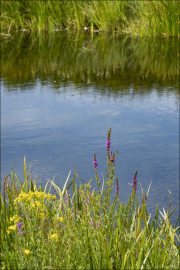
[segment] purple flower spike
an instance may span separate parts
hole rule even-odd
[[[98,165],[95,154],[94,155],[94,159],[93,163],[92,163],[95,168],[98,166]]]
[[[18,231],[18,234],[21,235],[23,234],[22,231]]]
[[[111,143],[109,138],[109,142],[107,139],[106,142],[106,149],[109,150],[110,150],[110,147]]]
[[[116,188],[115,186],[116,194],[118,194],[119,188],[117,185]]]
[[[137,190],[137,172],[138,172],[137,170],[133,178],[132,184],[134,192],[134,194]]]
[[[4,191],[7,192],[7,187],[8,189],[7,183],[5,180],[4,185]]]
[[[97,225],[97,229],[100,227],[101,223],[100,221]]]
[[[19,228],[23,227],[22,226],[22,223],[18,221],[17,226]]]
[[[113,157],[109,159],[111,160],[110,161],[114,163],[115,159]]]
[[[118,194],[119,189],[118,180],[116,176],[116,184],[115,191],[116,189],[116,194]]]
[[[110,128],[107,134],[106,147],[107,151],[107,155],[109,158],[110,145],[111,145],[110,138],[111,128]]]
[[[93,161],[93,166],[95,167],[99,166],[98,165],[97,161]]]

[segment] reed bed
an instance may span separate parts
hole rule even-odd
[[[24,181],[20,183],[19,179],[12,170],[11,174],[4,179],[3,188],[0,198],[0,217],[1,269],[121,269],[179,269],[179,238],[177,234],[179,227],[177,227],[178,219],[174,227],[171,224],[170,217],[179,205],[170,213],[171,197],[171,193],[169,208],[167,212],[161,212],[156,206],[156,214],[150,225],[150,219],[151,215],[146,212],[150,187],[144,196],[142,187],[142,201],[141,206],[138,201],[136,192],[139,187],[137,180],[137,170],[135,173],[132,183],[132,192],[129,201],[127,205],[123,205],[120,201],[118,194],[120,185],[115,174],[115,163],[117,155],[117,149],[115,154],[110,151],[111,143],[111,127],[107,134],[106,146],[107,152],[107,181],[100,181],[97,170],[98,162],[94,153],[93,165],[95,169],[95,179],[97,184],[97,188],[91,191],[91,178],[88,184],[81,178],[82,184],[77,187],[76,180],[78,176],[75,168],[75,173],[72,181],[68,186],[69,173],[62,190],[52,180],[48,191],[48,181],[43,191],[41,184],[38,188],[37,179],[32,180],[31,171],[27,174],[25,157],[24,160]],[[109,203],[114,181],[116,184],[115,189],[116,193],[113,203]],[[50,194],[52,186],[56,191],[55,195]],[[69,192],[71,185],[73,189],[73,194],[71,198]]]
[[[36,0],[28,1],[3,0],[1,4],[1,29],[9,33],[13,30],[23,30],[39,31],[47,29],[51,31],[64,28],[71,29],[88,29],[91,31],[109,31],[116,34],[128,33],[132,35],[147,36],[152,36],[156,35],[165,36],[179,36],[179,1],[174,0],[148,1],[132,1],[128,0],[120,1],[64,1],[60,0],[52,1],[34,1]]]

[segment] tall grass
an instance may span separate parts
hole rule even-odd
[[[107,138],[107,180],[102,183],[99,178],[97,170],[98,164],[95,154],[93,164],[95,168],[95,177],[98,189],[91,191],[91,178],[88,184],[83,181],[79,188],[76,184],[77,175],[76,170],[72,181],[68,186],[69,173],[62,190],[52,181],[48,190],[48,181],[43,191],[42,186],[38,187],[36,178],[33,182],[30,170],[28,175],[26,169],[26,161],[24,157],[24,182],[20,182],[12,170],[10,178],[6,177],[3,184],[3,191],[0,196],[0,221],[1,265],[1,269],[115,269],[179,269],[179,238],[177,234],[179,227],[177,227],[178,220],[173,228],[169,219],[178,206],[170,213],[171,197],[168,211],[163,210],[163,214],[156,206],[156,215],[150,225],[150,219],[151,215],[147,213],[146,207],[148,202],[149,188],[145,196],[142,188],[142,201],[140,205],[137,199],[136,189],[140,187],[137,184],[137,170],[134,176],[132,184],[132,192],[128,204],[124,205],[120,202],[118,191],[121,186],[115,174],[115,162],[117,154],[110,153],[110,128]],[[110,206],[110,197],[114,180],[116,180],[116,194],[113,202]],[[73,187],[73,195],[71,199],[68,191],[71,186]],[[51,195],[50,192],[53,186],[56,191],[56,195]]]
[[[179,30],[179,26],[180,20],[179,22],[180,10],[180,2],[175,0],[170,1],[166,0],[156,1],[149,0],[151,1],[135,1],[135,7],[134,11],[136,12],[137,16],[135,20],[131,25],[131,31],[129,32],[133,31],[135,35],[136,34],[142,36],[146,35],[151,36],[177,36],[180,34]]]
[[[28,29],[33,31],[47,29],[50,31],[54,31],[54,29],[65,28],[79,29],[87,27],[92,31],[97,30],[106,31],[110,31],[114,34],[129,33],[132,35],[138,35],[143,36],[148,35],[175,36],[179,35],[179,1],[174,0],[148,1],[131,1],[127,0],[123,1],[64,1],[60,0],[52,1],[48,0],[44,1],[28,1],[4,0],[1,4],[1,28],[5,31]]]

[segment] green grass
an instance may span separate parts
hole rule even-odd
[[[29,29],[33,31],[39,31],[47,29],[52,32],[56,28],[81,29],[88,26],[91,31],[98,30],[121,34],[124,33],[128,33],[132,35],[149,36],[159,35],[162,36],[179,36],[179,11],[180,6],[179,1],[174,0],[148,1],[131,1],[127,0],[123,1],[64,1],[60,0],[52,1],[34,1],[16,1],[4,0],[1,4],[1,29],[8,32],[15,30]]]
[[[116,178],[116,187],[119,186],[118,181],[115,175],[115,161],[111,160],[112,156],[116,160],[117,154],[116,150],[116,155],[108,152],[107,157],[107,180],[100,184],[100,180],[97,172],[97,167],[95,167],[95,178],[97,182],[97,189],[92,191],[90,183],[92,179],[86,184],[82,179],[82,184],[78,187],[76,184],[77,175],[76,170],[72,181],[68,186],[69,173],[62,190],[53,181],[50,181],[50,186],[47,190],[48,181],[43,191],[41,184],[38,188],[37,177],[33,182],[30,169],[28,176],[26,169],[26,161],[24,157],[24,181],[20,183],[17,177],[12,170],[11,174],[4,179],[3,190],[0,197],[0,217],[1,231],[0,235],[1,251],[1,269],[121,269],[179,269],[179,238],[177,234],[178,229],[177,224],[173,227],[169,219],[177,207],[170,214],[171,197],[168,211],[163,210],[163,214],[156,206],[156,214],[150,225],[150,214],[148,214],[146,208],[148,200],[150,186],[146,194],[147,200],[146,202],[142,188],[142,199],[141,206],[138,202],[136,193],[133,188],[128,204],[124,205],[120,203],[118,194],[117,192],[111,205],[110,202],[110,195],[113,187],[113,183]],[[73,196],[70,198],[68,191],[71,186],[73,187]],[[52,186],[56,191],[56,196],[50,194]],[[135,187],[137,184],[137,171],[134,177],[135,181]],[[108,133],[110,139],[111,128]],[[18,234],[19,230],[23,234]],[[93,159],[96,160],[95,154]]]

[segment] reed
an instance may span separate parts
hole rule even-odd
[[[174,227],[171,224],[170,218],[178,206],[170,213],[171,197],[171,193],[169,208],[167,212],[161,212],[156,206],[156,215],[150,225],[150,214],[148,214],[146,209],[149,195],[150,185],[145,197],[142,188],[142,201],[140,205],[137,199],[137,170],[133,178],[132,185],[132,192],[129,201],[127,205],[123,205],[120,201],[118,193],[120,185],[115,174],[115,163],[117,155],[109,151],[111,144],[110,140],[111,128],[108,132],[106,143],[107,149],[107,181],[100,181],[97,170],[98,162],[94,153],[93,165],[95,168],[95,177],[97,184],[97,189],[92,191],[90,183],[91,183],[92,177],[88,183],[81,179],[82,183],[79,187],[75,184],[78,176],[75,168],[75,173],[72,181],[68,186],[68,182],[71,171],[66,180],[62,191],[53,181],[53,180],[46,183],[44,190],[42,189],[42,185],[38,186],[36,178],[32,180],[30,168],[28,175],[26,169],[26,161],[24,157],[24,182],[20,181],[14,173],[12,168],[11,174],[4,179],[3,187],[3,191],[0,196],[0,217],[1,269],[46,269],[165,269],[179,269],[179,238],[177,234],[179,227],[177,227],[178,219]],[[110,197],[113,187],[114,180],[116,180],[116,193],[113,203],[110,205]],[[72,185],[73,191],[72,198],[68,193]],[[56,191],[55,195],[50,194],[52,186]],[[47,188],[50,182],[49,191]]]
[[[4,0],[1,4],[1,29],[9,33],[13,30],[20,30],[24,29],[34,31],[40,31],[46,29],[49,31],[62,28],[75,29],[81,29],[85,27],[89,28],[92,32],[97,30],[100,31],[110,31],[114,34],[128,33],[132,35],[137,35],[144,36],[148,35],[152,36],[156,35],[167,36],[175,36],[179,35],[179,1],[174,0],[146,1],[131,1],[127,0],[123,1],[64,1],[60,0],[52,1],[48,0],[44,1],[28,1]]]
[[[137,14],[137,17],[131,25],[131,30],[135,35],[146,36],[179,36],[180,32],[179,31],[179,24],[180,6],[180,2],[175,0],[170,1],[166,0],[162,0],[160,1],[135,1],[135,6],[134,10]]]

